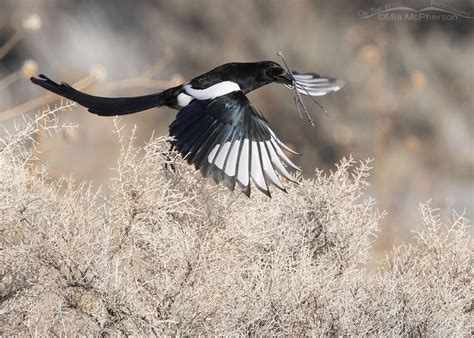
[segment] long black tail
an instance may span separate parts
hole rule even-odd
[[[102,116],[109,116],[130,114],[148,109],[165,105],[170,98],[169,91],[142,96],[134,97],[125,97],[111,98],[88,95],[73,88],[68,84],[63,82],[59,84],[51,80],[42,74],[37,78],[32,76],[31,80],[34,84],[38,85],[54,93],[76,102],[85,107],[92,113]]]

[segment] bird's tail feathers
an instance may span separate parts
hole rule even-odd
[[[66,83],[58,84],[42,74],[37,77],[32,77],[31,80],[34,84],[38,85],[54,93],[76,102],[85,107],[92,113],[102,116],[109,116],[130,114],[152,108],[161,106],[167,103],[167,91],[143,96],[131,97],[123,97],[113,98],[94,96],[78,91]]]

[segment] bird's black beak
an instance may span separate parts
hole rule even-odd
[[[276,82],[288,85],[292,85],[293,83],[293,79],[291,75],[286,73],[279,75],[276,76]]]

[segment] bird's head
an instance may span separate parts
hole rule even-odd
[[[272,61],[263,61],[260,65],[260,80],[270,83],[273,82],[290,85],[294,82],[290,74],[277,63]]]

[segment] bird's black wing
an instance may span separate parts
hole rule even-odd
[[[254,107],[243,93],[238,90],[211,100],[194,100],[177,114],[176,118],[170,126],[170,135],[175,138],[174,145],[190,164],[194,165],[205,177],[210,176],[218,183],[222,182],[233,191],[236,181],[248,197],[250,193],[250,180],[252,180],[258,189],[270,196],[269,185],[272,184],[285,191],[285,187],[280,180],[277,173],[290,181],[295,182],[284,165],[298,169],[283,152],[282,147],[290,151],[275,135],[260,112]]]
[[[301,94],[305,95],[318,96],[322,96],[328,94],[328,93],[337,91],[345,86],[346,82],[342,80],[338,80],[330,77],[325,77],[315,73],[304,73],[292,72],[293,76],[295,80],[297,89]],[[285,85],[286,87],[291,88],[289,85]]]

